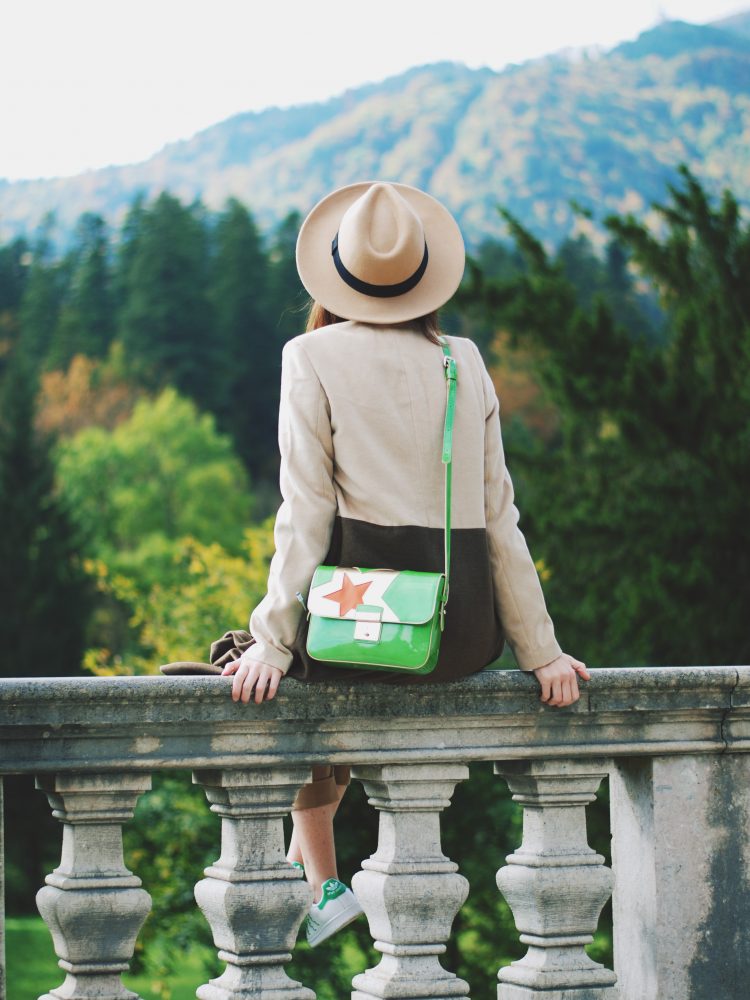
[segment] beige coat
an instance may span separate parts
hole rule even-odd
[[[441,571],[443,567],[444,488],[441,449],[445,403],[445,382],[441,349],[414,329],[381,327],[348,321],[295,337],[283,349],[279,422],[282,503],[274,523],[275,551],[270,567],[267,594],[251,615],[249,628],[256,641],[245,655],[309,679],[315,672],[304,650],[306,619],[296,592],[306,596],[314,569],[320,563]],[[496,393],[479,351],[471,339],[447,337],[458,371],[454,435],[451,584],[440,662],[431,680],[451,680],[477,671],[497,657],[507,639],[522,670],[531,670],[556,658],[560,650],[531,555],[519,527],[511,480],[505,463]]]

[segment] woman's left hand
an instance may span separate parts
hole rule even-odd
[[[249,703],[255,689],[254,701],[259,704],[265,699],[270,700],[274,698],[281,679],[284,675],[280,669],[258,660],[245,660],[241,658],[227,664],[222,671],[222,676],[235,674],[232,689],[232,699],[236,701],[240,700],[245,703]]]
[[[540,701],[553,706],[566,707],[579,699],[579,693],[577,679],[590,680],[590,673],[584,663],[563,652],[555,659],[533,671],[541,687]]]

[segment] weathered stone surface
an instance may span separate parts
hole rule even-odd
[[[463,765],[401,764],[355,767],[352,775],[362,781],[370,801],[380,812],[378,848],[353,878],[352,887],[367,916],[375,948],[384,955],[379,964],[354,978],[352,1000],[370,1000],[374,998],[440,998],[463,1000],[469,992],[468,984],[441,966],[438,956],[444,953],[452,922],[468,893],[468,881],[457,873],[457,866],[442,853],[440,842],[440,812],[448,806],[456,783],[469,777],[469,769]]]
[[[451,781],[452,768],[483,760],[559,766],[573,759],[587,773],[603,758],[616,757],[622,785],[613,823],[621,848],[614,905],[619,906],[617,967],[623,980],[622,1000],[670,1000],[655,987],[669,951],[685,943],[680,960],[692,992],[672,1000],[747,1000],[745,985],[732,992],[748,971],[738,956],[749,955],[750,899],[746,885],[748,817],[750,794],[747,771],[750,747],[750,666],[595,670],[578,703],[564,710],[540,704],[536,679],[516,671],[488,671],[458,683],[413,688],[394,685],[305,685],[286,679],[273,702],[242,704],[230,700],[230,677],[140,677],[0,680],[0,773],[34,771],[57,776],[53,795],[73,796],[82,774],[90,780],[85,793],[106,803],[101,809],[78,806],[78,833],[64,835],[63,863],[48,879],[47,889],[65,896],[67,929],[59,933],[58,947],[73,947],[71,934],[95,939],[99,929],[74,913],[81,888],[96,889],[103,907],[87,909],[97,923],[107,912],[130,921],[145,897],[137,879],[113,863],[89,873],[84,860],[90,850],[117,856],[119,828],[131,809],[105,800],[111,775],[144,782],[153,768],[186,768],[222,775],[220,781],[202,777],[213,805],[226,813],[222,858],[211,868],[205,906],[223,952],[230,956],[252,955],[248,964],[229,964],[217,997],[259,996],[250,925],[257,925],[266,906],[277,923],[278,903],[293,882],[279,875],[280,818],[291,799],[274,799],[263,773],[325,762],[348,763],[367,771],[382,816],[380,849],[363,867],[373,897],[367,904],[384,951],[378,970],[368,970],[370,995],[459,995],[464,986],[434,968],[460,899],[461,878],[439,849],[436,794],[428,794],[434,819],[424,824],[413,788],[395,778],[389,768],[424,767],[431,781]],[[539,841],[507,877],[532,869],[517,905],[529,950],[526,967],[550,987],[542,992],[524,982],[503,982],[503,1000],[600,1000],[608,986],[555,988],[548,973],[561,974],[576,938],[573,920],[555,944],[548,903],[565,879],[548,880],[547,836],[550,856],[566,855],[557,868],[604,868],[581,845],[565,854],[581,826],[571,810],[535,832],[530,818],[524,844]],[[434,894],[438,902],[428,940],[388,944],[412,933],[403,914]],[[273,955],[261,992],[288,997],[288,989],[308,992],[284,977],[276,932]],[[526,780],[526,795],[547,795],[523,766],[513,780]],[[592,880],[582,911],[594,923],[598,903]],[[107,991],[81,996],[120,996],[119,972],[112,970]],[[682,766],[699,776],[683,783],[693,792],[674,792]],[[297,920],[303,903],[294,892],[282,906]],[[666,845],[677,837],[675,852],[684,855],[678,871]],[[705,818],[694,828],[682,829],[692,811]],[[257,823],[253,837],[238,834],[242,823]],[[631,875],[645,891],[626,895]],[[111,889],[121,892],[108,910],[104,904]],[[92,839],[90,821],[108,828]],[[718,966],[721,992],[712,992]],[[255,883],[264,888],[256,898],[249,890]],[[106,969],[97,967],[102,990]]]
[[[732,754],[618,760],[610,781],[613,837],[615,964],[625,1000],[740,1000],[750,995],[750,755]]]
[[[273,764],[281,750],[307,762],[376,763],[407,761],[507,759],[535,756],[601,756],[723,750],[734,713],[730,701],[740,676],[750,675],[750,667],[595,669],[579,702],[563,710],[540,703],[536,679],[517,671],[486,671],[466,681],[415,688],[386,685],[308,685],[285,679],[275,700],[257,705],[232,702],[230,677],[137,677],[0,680],[0,744],[3,770],[112,769],[127,759],[131,768],[237,767]]]
[[[598,987],[587,989],[568,989],[540,990],[508,984],[504,984],[498,988],[503,990],[502,1000],[606,1000],[619,1000],[620,996],[616,988],[609,989]]]
[[[735,751],[750,751],[750,667],[737,667],[736,672],[736,683],[730,693],[730,708],[726,715],[723,724],[722,734],[727,743],[727,747]]]
[[[282,817],[288,813],[299,787],[311,777],[309,766],[278,767],[238,771],[208,770],[195,772],[194,781],[204,787],[212,810],[222,817],[222,847],[220,859],[204,871],[206,877],[195,886],[195,898],[210,925],[219,957],[228,964],[222,975],[197,989],[199,1000],[314,1000],[315,994],[287,976],[283,965],[290,960],[298,929],[312,901],[312,888],[285,859]]]
[[[525,957],[499,970],[498,1000],[525,1000],[532,997],[585,997],[591,1000],[618,1000],[614,972],[593,961],[583,949],[592,939],[603,906],[611,894],[612,873],[603,866],[604,859],[587,844],[585,806],[595,798],[596,790],[609,769],[605,760],[497,761],[495,771],[506,779],[515,799],[524,807],[523,842],[497,873],[497,884],[512,909],[521,941],[530,946]]]
[[[123,772],[107,774],[46,774],[37,778],[37,787],[46,793],[55,817],[63,822],[63,842],[61,863],[46,879],[46,884],[37,894],[38,908],[50,931],[60,966],[67,974],[64,982],[40,1000],[134,1000],[137,996],[123,986],[119,975],[128,969],[138,932],[150,910],[150,895],[141,888],[141,881],[126,868],[123,859],[122,824],[132,817],[138,796],[152,786],[149,774]]]

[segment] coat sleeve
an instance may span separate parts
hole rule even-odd
[[[296,338],[285,344],[282,354],[281,393],[279,414],[280,488],[283,500],[276,517],[274,529],[275,551],[270,564],[266,595],[253,611],[249,623],[250,631],[256,642],[245,652],[244,659],[255,659],[287,672],[292,661],[291,649],[304,611],[296,595],[297,590],[306,598],[315,567],[323,562],[328,551],[337,507],[333,483],[333,447],[328,400],[302,344]]]
[[[519,512],[514,502],[514,489],[505,461],[499,414],[499,403],[492,381],[481,356],[475,346],[482,377],[485,408],[485,514],[496,605],[504,632],[521,670],[530,671],[546,664],[560,655],[561,649],[555,637],[553,623],[547,611],[540,581],[525,539],[518,525]]]

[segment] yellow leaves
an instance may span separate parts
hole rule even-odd
[[[601,423],[598,434],[599,438],[603,440],[609,440],[619,437],[620,431],[619,425],[613,420],[608,418],[604,418]]]
[[[552,576],[552,571],[543,558],[535,560],[534,564],[540,579],[543,583],[548,581]]]
[[[122,601],[132,601],[137,593],[137,588],[134,581],[121,573],[113,573],[103,560],[86,559],[83,564],[86,571],[94,578],[96,589],[103,594],[108,594]]]
[[[108,574],[109,570],[103,560],[92,558],[84,558],[82,563],[84,570],[88,576],[94,578],[98,581],[102,581]]]
[[[170,542],[174,573],[140,590],[135,581],[121,572],[111,572],[103,559],[87,561],[87,569],[95,579],[99,592],[127,610],[127,624],[131,634],[129,642],[132,649],[115,656],[103,645],[89,649],[84,658],[84,668],[100,676],[120,674],[156,674],[160,664],[180,660],[207,660],[211,643],[229,629],[246,628],[252,610],[265,594],[269,562],[274,549],[273,536],[274,517],[244,531],[240,555],[231,555],[217,543],[206,544],[188,536]]]
[[[132,675],[136,673],[132,666],[124,664],[121,657],[112,655],[111,650],[104,648],[93,648],[85,651],[83,659],[83,668],[96,676]]]

